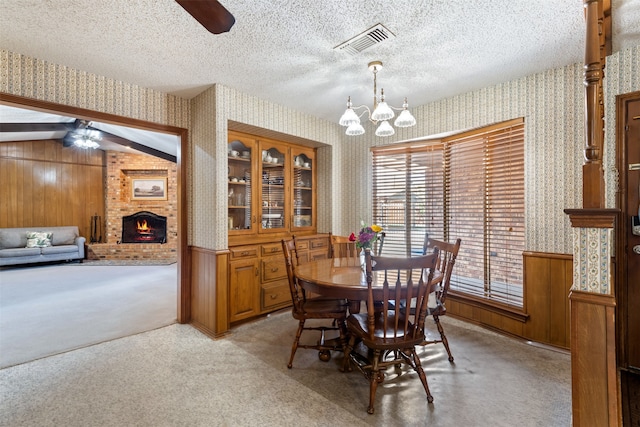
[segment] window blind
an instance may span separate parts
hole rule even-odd
[[[392,149],[379,149],[373,151],[373,221],[384,228],[385,238],[383,249],[383,255],[409,256],[421,254],[425,231],[437,238],[441,238],[444,231],[443,164],[443,145],[439,142],[417,147],[404,147]]]
[[[451,289],[521,307],[523,303],[522,253],[524,249],[524,126],[521,121],[502,127],[493,127],[487,131],[481,130],[445,140],[445,193],[447,209],[446,222],[449,228],[449,239],[461,237],[462,243],[451,283]]]
[[[463,239],[452,277],[452,290],[474,296],[519,307],[523,307],[522,253],[524,249],[524,124],[522,118],[449,137],[441,141],[426,141],[393,147],[378,147],[373,149],[373,221],[384,228],[386,233],[383,254],[393,256],[408,256],[421,254],[425,233],[439,240],[452,241],[459,237]]]

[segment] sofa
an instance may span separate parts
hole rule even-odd
[[[81,263],[85,256],[85,238],[79,235],[78,226],[60,226],[57,227],[0,228],[0,266],[53,261],[66,261],[77,260]]]

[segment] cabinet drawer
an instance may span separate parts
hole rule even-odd
[[[282,245],[279,241],[279,243],[267,244],[262,245],[261,248],[261,252],[262,256],[267,256],[279,254],[282,254]]]
[[[230,247],[230,255],[231,259],[237,259],[253,257],[257,257],[258,253],[258,246],[241,246],[237,247]]]
[[[283,257],[271,257],[262,260],[262,281],[265,282],[274,280],[279,279],[287,278],[286,265]]]
[[[329,244],[327,237],[322,239],[311,239],[309,243],[310,243],[310,249],[313,250],[325,248],[328,248]]]
[[[269,285],[265,285],[262,289],[262,306],[263,310],[275,307],[289,303],[291,303],[291,294],[289,288],[288,282],[278,282],[280,283]]]
[[[296,248],[299,252],[307,250],[309,247],[309,241],[307,240],[296,240]]]

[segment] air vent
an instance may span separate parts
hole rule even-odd
[[[348,53],[351,55],[355,55],[367,49],[388,39],[395,38],[395,35],[389,30],[381,24],[377,24],[358,35],[343,43],[335,47],[334,50]]]

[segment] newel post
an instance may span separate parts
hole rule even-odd
[[[616,209],[605,209],[605,189],[603,165],[604,127],[604,110],[603,81],[606,55],[610,53],[610,0],[583,0],[586,25],[586,39],[584,73],[585,97],[585,142],[583,172],[583,209],[564,209],[570,219],[573,230],[573,284],[569,295],[571,316],[571,337],[572,417],[574,426],[616,426],[621,424],[616,361],[614,270],[612,259],[615,244],[613,231],[620,212]]]
[[[605,37],[606,30],[603,0],[584,0],[586,27],[586,37],[584,71],[585,99],[585,147],[584,152],[585,162],[583,166],[583,208],[603,208],[605,197],[604,175],[602,163],[604,136],[604,111],[603,84],[606,48]]]

